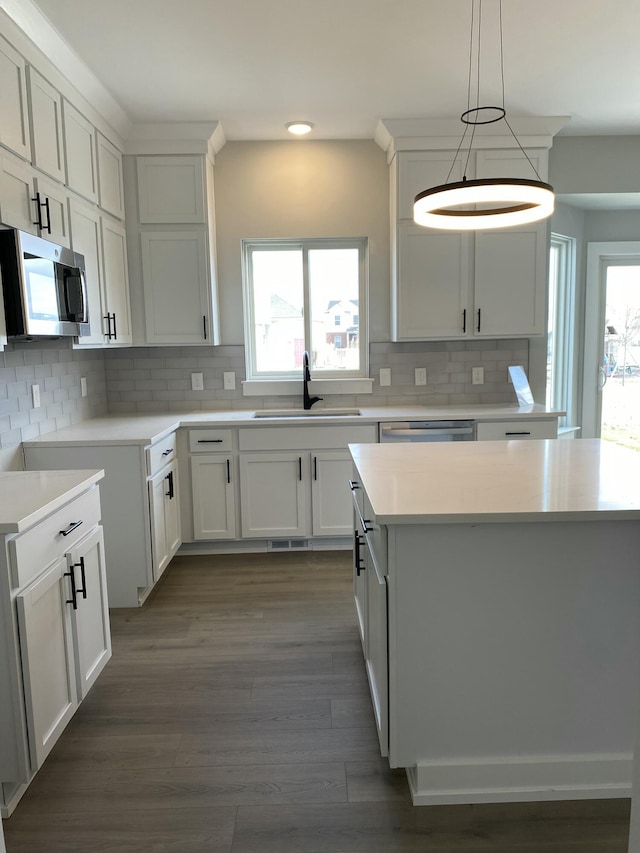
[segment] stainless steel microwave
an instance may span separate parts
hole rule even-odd
[[[7,333],[9,337],[27,339],[35,337],[83,336],[90,332],[83,256],[71,250],[25,232],[13,229],[0,230],[0,270],[4,300]]]

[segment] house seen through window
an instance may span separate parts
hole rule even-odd
[[[366,375],[366,331],[361,322],[366,296],[366,240],[335,240],[318,238],[306,240],[269,240],[243,241],[246,355],[248,379],[300,378],[304,350],[309,351],[314,378],[353,377]]]

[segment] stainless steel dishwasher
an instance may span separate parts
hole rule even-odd
[[[428,442],[471,441],[475,439],[475,420],[450,420],[446,421],[418,421],[379,423],[379,443],[395,442],[411,442],[415,443]]]

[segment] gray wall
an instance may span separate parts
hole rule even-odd
[[[215,159],[215,199],[222,344],[242,344],[244,340],[240,243],[243,238],[312,237],[369,237],[369,338],[373,341],[388,341],[390,336],[389,177],[385,153],[372,141],[340,141],[320,142],[298,140],[281,142],[228,142]]]

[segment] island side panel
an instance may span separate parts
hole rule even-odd
[[[593,522],[394,526],[389,532],[390,766],[419,768],[409,775],[415,802],[468,802],[616,796],[629,796],[636,701],[637,662],[640,657],[640,525],[636,522]]]

